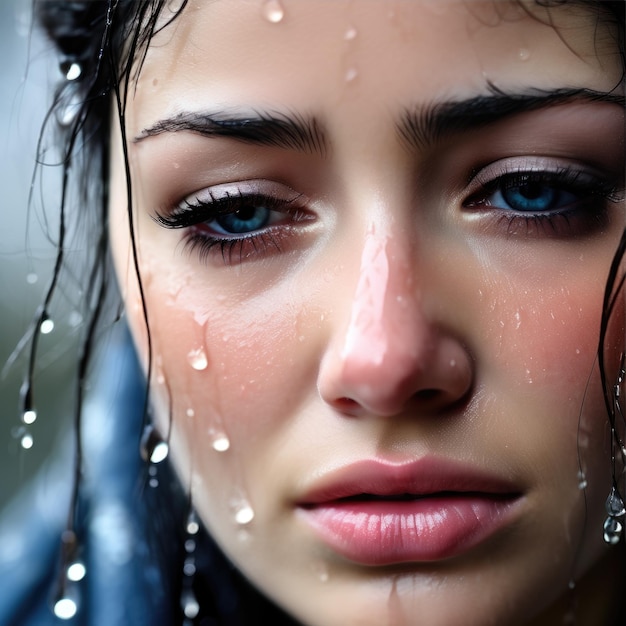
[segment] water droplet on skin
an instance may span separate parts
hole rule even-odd
[[[358,76],[358,72],[355,68],[351,68],[346,71],[345,78],[346,82],[350,82],[354,81],[357,77]]]
[[[86,573],[86,569],[84,564],[79,561],[73,562],[75,563],[70,564],[67,570],[67,577],[70,581],[77,582],[81,581],[85,577]]]
[[[76,615],[77,611],[77,605],[75,601],[70,598],[65,597],[60,599],[55,603],[54,608],[54,613],[56,617],[63,620],[67,620],[71,619]]]
[[[265,19],[270,22],[275,24],[279,23],[283,20],[285,15],[283,7],[279,0],[265,0],[262,9],[262,14]]]
[[[579,470],[578,475],[578,488],[582,490],[586,488],[588,484],[587,482],[585,473],[581,470]]]
[[[605,506],[607,514],[611,517],[623,517],[626,513],[626,508],[622,499],[620,495],[616,489],[614,485],[606,501]]]
[[[344,40],[347,41],[353,41],[357,36],[357,32],[356,28],[352,27],[350,27],[345,31],[344,36]]]
[[[230,441],[227,436],[223,433],[212,433],[212,446],[215,451],[220,452],[226,452],[230,447]]]
[[[199,347],[201,348],[194,349],[189,352],[187,356],[189,362],[192,368],[197,371],[201,371],[205,370],[208,366],[208,360],[207,356],[203,347]]]
[[[188,408],[186,412],[187,417],[191,418],[195,417],[195,413],[194,409],[190,408]]]
[[[241,498],[234,503],[234,516],[235,522],[239,525],[244,526],[250,524],[254,518],[255,514],[251,506],[246,499]]]
[[[320,562],[315,565],[315,572],[317,577],[320,582],[324,583],[328,582],[330,578],[327,564],[324,562]]]
[[[37,418],[37,414],[35,410],[29,409],[31,410],[26,410],[23,414],[22,418],[22,422],[27,425],[31,425],[35,422]]]
[[[529,60],[530,56],[530,51],[526,48],[521,48],[518,54],[519,58],[521,61],[525,61]]]
[[[21,447],[26,450],[27,450],[32,448],[34,444],[34,440],[31,434],[27,433],[25,433],[21,438],[20,443]]]
[[[55,326],[53,321],[49,318],[44,318],[46,319],[43,319],[40,325],[40,331],[43,335],[49,334],[53,331]]]

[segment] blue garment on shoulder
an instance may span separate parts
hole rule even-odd
[[[80,603],[76,617],[65,622],[52,613],[53,596],[60,569],[60,540],[67,518],[71,488],[72,454],[64,453],[64,462],[42,474],[0,518],[0,626],[152,626],[171,623],[172,608],[163,572],[145,531],[148,526],[146,501],[141,492],[145,483],[144,466],[138,453],[142,427],[145,386],[128,333],[122,331],[112,339],[98,373],[98,388],[85,407],[83,423],[84,467],[80,503],[82,557],[87,569],[87,576],[79,583]]]

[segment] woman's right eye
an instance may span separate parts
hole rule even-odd
[[[270,250],[281,251],[285,237],[293,235],[294,227],[314,221],[315,216],[305,208],[306,202],[302,195],[281,186],[278,192],[272,184],[272,192],[261,190],[259,185],[253,183],[252,187],[228,185],[211,188],[186,199],[172,209],[156,215],[156,221],[167,229],[185,229],[185,245],[188,250],[199,252],[201,259],[208,259],[212,250],[216,249],[227,264],[252,258],[261,257]]]

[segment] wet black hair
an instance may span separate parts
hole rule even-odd
[[[88,368],[94,349],[95,339],[105,311],[116,308],[116,294],[108,248],[109,167],[111,126],[114,115],[119,116],[123,133],[126,101],[153,36],[176,19],[187,6],[186,0],[34,0],[36,18],[59,53],[61,73],[53,104],[46,119],[39,154],[40,162],[46,161],[45,138],[50,132],[61,153],[62,192],[56,209],[59,213],[58,252],[52,280],[33,325],[36,330],[47,316],[66,262],[64,255],[69,224],[84,222],[80,232],[87,238],[84,277],[85,320],[82,350],[76,375],[76,400],[74,409],[77,446],[74,499],[68,522],[69,535],[78,534],[81,468],[81,415]],[[195,623],[209,625],[254,624],[258,623],[287,624],[293,622],[257,592],[229,563],[207,534],[200,541],[205,560],[196,579],[196,593],[203,606]],[[606,395],[609,418],[615,426],[614,390],[611,375],[621,366],[607,362],[604,343],[617,293],[621,293],[624,281],[622,262],[626,249],[626,233],[622,238],[608,281],[599,346],[599,362]],[[535,0],[536,5],[549,8],[569,3],[583,5],[601,20],[614,26],[617,47],[625,69],[625,0]],[[163,529],[182,527],[186,513],[186,498],[173,478],[160,481],[168,491],[162,496],[178,502],[169,518],[160,506],[153,523]],[[174,597],[181,592],[182,550],[163,547],[162,569],[172,571],[167,592]],[[37,332],[32,332],[30,348],[30,364],[22,391],[22,412],[33,406],[33,373],[37,355]],[[125,153],[131,240],[136,272],[143,297],[136,256],[131,197],[131,181]],[[182,622],[185,617],[173,608],[170,623]],[[149,313],[144,304],[144,320],[149,331]],[[73,547],[71,542],[64,546],[66,560]],[[148,345],[148,381],[150,377],[151,349]],[[146,388],[145,416],[148,407]]]

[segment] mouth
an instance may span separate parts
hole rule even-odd
[[[320,540],[340,556],[362,565],[379,566],[415,562],[429,562],[445,560],[463,554],[494,535],[512,522],[523,496],[523,491],[508,482],[475,469],[433,459],[422,459],[408,464],[396,465],[378,461],[362,462],[344,469],[321,481],[297,505],[297,513]]]

